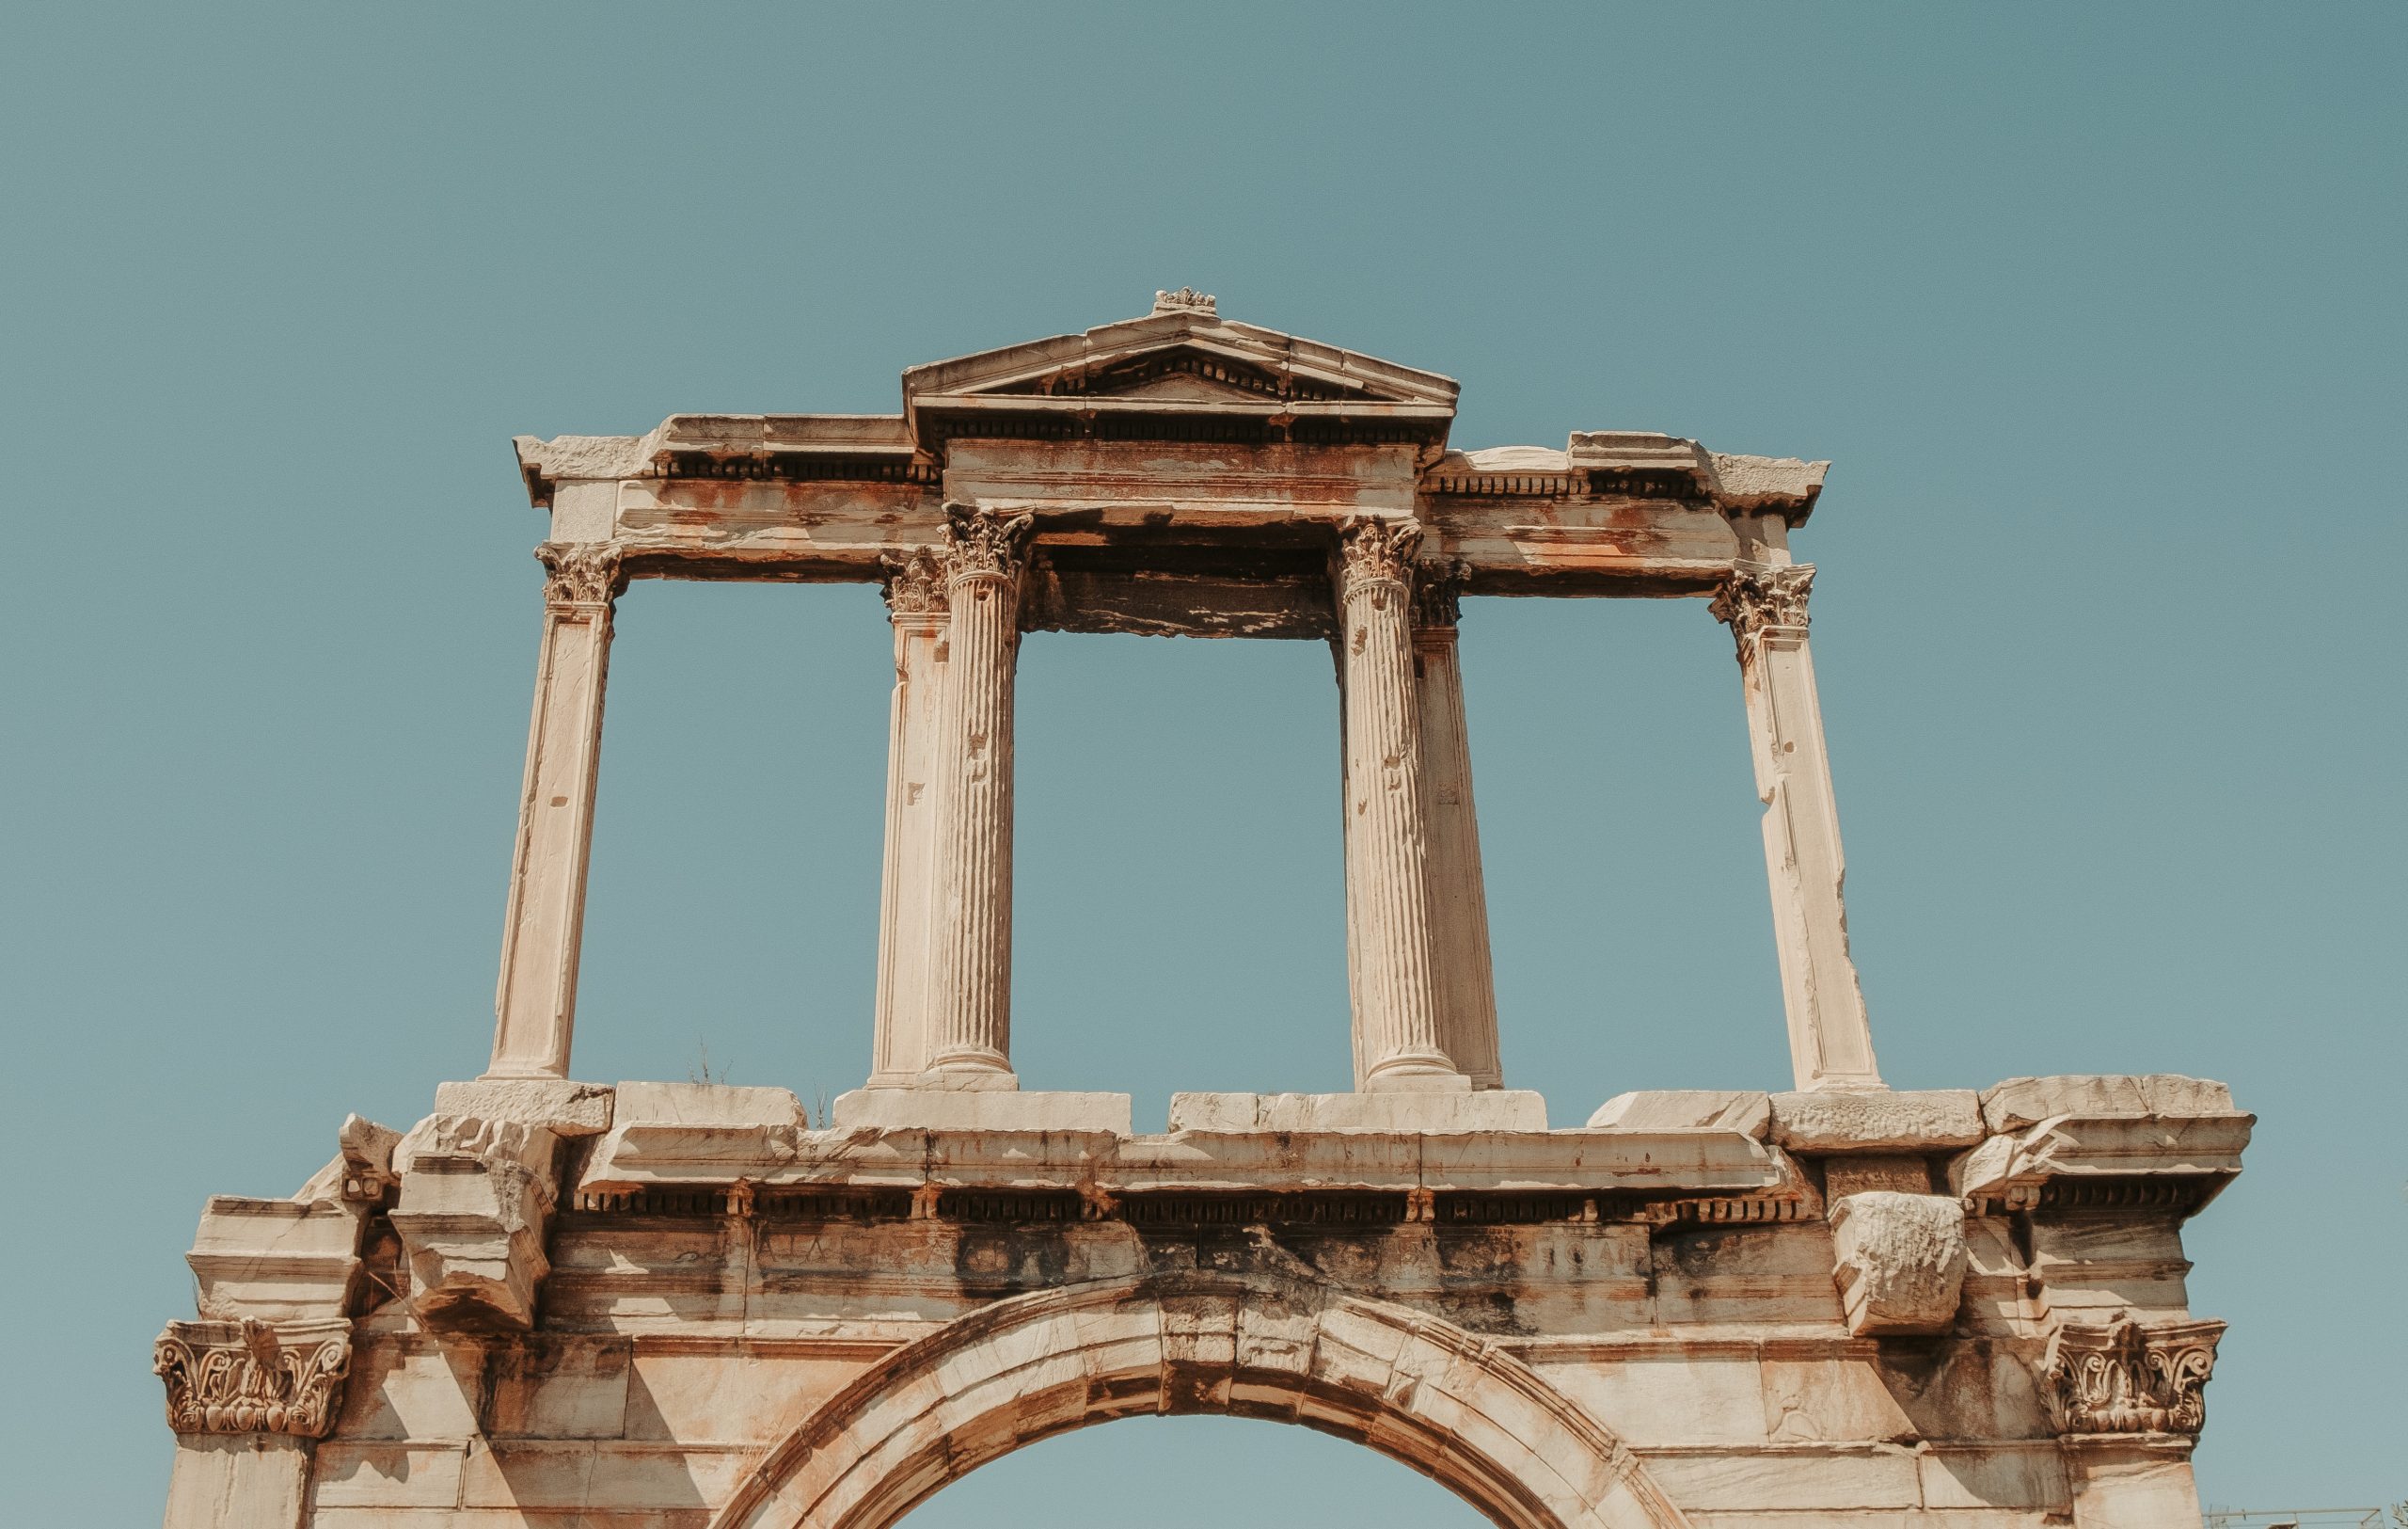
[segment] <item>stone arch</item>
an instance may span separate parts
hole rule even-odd
[[[1309,1282],[1258,1275],[1189,1273],[1094,1282],[998,1301],[885,1357],[815,1412],[771,1452],[713,1521],[713,1529],[884,1529],[938,1489],[1026,1443],[1089,1425],[1143,1414],[1214,1412],[1296,1423],[1369,1445],[1434,1478],[1508,1529],[1687,1529],[1687,1522],[1617,1438],[1513,1355],[1453,1325],[1402,1307],[1344,1296]]]

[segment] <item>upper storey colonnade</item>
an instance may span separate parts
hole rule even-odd
[[[531,498],[552,518],[543,560],[546,615],[488,1076],[567,1077],[613,600],[633,578],[879,582],[889,602],[895,654],[873,1076],[843,1107],[866,1120],[935,1123],[951,1110],[1009,1111],[1014,683],[1021,632],[1038,629],[1326,640],[1341,691],[1348,955],[1358,1108],[1399,1122],[1432,1107],[1459,1123],[1545,1127],[1538,1097],[1503,1090],[1456,633],[1461,595],[1703,597],[1735,638],[1759,790],[1790,1044],[1799,1089],[1880,1089],[1840,902],[1843,861],[1807,635],[1813,567],[1793,561],[1788,536],[1813,512],[1828,464],[1710,453],[1688,439],[1632,432],[1575,433],[1564,449],[1450,447],[1458,388],[1447,378],[1220,317],[1211,297],[1163,293],[1147,317],[905,371],[899,416],[673,416],[644,437],[521,438],[515,445]],[[1066,1123],[1082,1107],[1057,1095],[1044,1118]]]

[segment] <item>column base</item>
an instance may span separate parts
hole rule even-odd
[[[832,1105],[831,1124],[839,1131],[915,1130],[1004,1132],[1096,1132],[1126,1137],[1133,1134],[1131,1095],[1123,1093],[1036,1091],[1026,1091],[915,1086],[908,1088],[867,1088],[840,1094]]]
[[[1475,1091],[1472,1079],[1466,1075],[1448,1067],[1414,1065],[1375,1071],[1361,1081],[1359,1091],[1372,1093],[1458,1093]]]
[[[1168,1120],[1169,1130],[1226,1133],[1360,1131],[1449,1133],[1495,1132],[1543,1132],[1548,1129],[1544,1097],[1535,1091],[1496,1090],[1474,1091],[1460,1089],[1453,1091],[1395,1091],[1312,1094],[1296,1093],[1185,1092],[1173,1094]]]
[[[1006,1092],[1019,1091],[1018,1075],[1006,1064],[966,1061],[935,1065],[911,1076],[901,1087],[911,1090],[949,1092],[977,1091],[986,1092]]]

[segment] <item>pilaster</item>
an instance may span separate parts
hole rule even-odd
[[[905,1086],[927,1064],[933,907],[938,896],[934,779],[949,626],[945,566],[934,549],[888,559],[883,589],[895,639],[895,681],[890,707],[890,735],[872,1087]]]
[[[565,1078],[568,1072],[613,603],[625,581],[616,543],[552,543],[536,549],[546,568],[545,618],[497,996],[497,1030],[488,1076]]]
[[[2041,1367],[2051,1421],[2062,1431],[2076,1529],[2123,1529],[2198,1521],[2199,1507],[2190,1457],[2205,1420],[2205,1394],[2225,1324],[2208,1319],[2147,1325],[2127,1317],[2102,1325],[2066,1323],[2052,1336]]]
[[[1740,664],[1758,794],[1766,805],[1763,831],[1794,1072],[1799,1090],[1880,1088],[1861,993],[1850,955],[1843,894],[1845,865],[1808,636],[1808,599],[1815,571],[1811,565],[1740,565],[1715,597],[1711,612],[1732,628]]]
[[[1459,609],[1464,572],[1457,563],[1424,561],[1415,580],[1412,631],[1434,987],[1443,1049],[1477,1090],[1502,1088],[1490,939],[1458,646]]]

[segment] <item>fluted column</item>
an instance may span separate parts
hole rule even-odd
[[[944,565],[931,549],[889,561],[884,589],[895,638],[895,680],[892,699],[873,1063],[872,1087],[907,1085],[927,1064],[932,914],[937,900],[933,775],[945,661],[947,615]]]
[[[535,553],[547,569],[544,626],[497,996],[497,1030],[488,1077],[565,1077],[568,1074],[605,689],[615,596],[625,587],[615,543],[545,543]]]
[[[1343,526],[1335,570],[1340,626],[1350,984],[1353,999],[1358,1090],[1462,1090],[1469,1085],[1444,1050],[1434,980],[1419,736],[1410,619],[1412,558],[1421,537],[1418,524],[1360,518]]]
[[[933,827],[940,868],[927,1068],[922,1081],[953,1088],[1017,1088],[1009,1059],[1013,789],[1013,708],[1019,597],[1033,519],[949,505],[944,553],[948,656],[934,763],[937,790]]]
[[[1490,941],[1458,648],[1459,598],[1464,577],[1458,565],[1424,562],[1415,582],[1413,642],[1435,995],[1443,1049],[1476,1090],[1502,1087]]]
[[[1712,602],[1713,613],[1731,627],[1737,646],[1758,792],[1766,808],[1763,829],[1795,1078],[1798,1089],[1881,1089],[1858,978],[1850,956],[1843,893],[1845,865],[1808,637],[1808,598],[1815,571],[1811,565],[1739,564]]]

